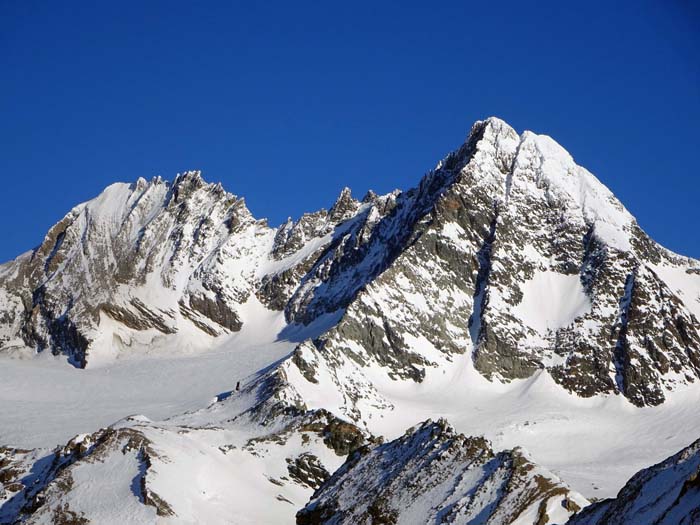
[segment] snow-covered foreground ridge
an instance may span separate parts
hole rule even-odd
[[[7,449],[0,460],[3,504],[0,517],[7,521],[228,523],[289,522],[350,452],[364,448],[369,455],[352,455],[299,516],[299,522],[374,522],[560,523],[589,502],[582,496],[612,496],[635,470],[672,454],[700,435],[694,408],[700,399],[700,262],[671,253],[649,238],[613,194],[549,137],[517,132],[497,118],[475,123],[467,140],[410,190],[355,200],[346,188],[332,207],[273,228],[250,214],[243,200],[189,171],[171,183],[158,179],[110,186],[99,197],[76,207],[50,230],[40,247],[0,267],[0,401],[23,407],[21,412],[0,409],[0,424],[24,428],[23,411],[34,411],[26,432],[39,432],[57,412],[64,427],[86,433],[55,453]],[[96,433],[105,416],[139,408],[138,390],[143,388],[143,413],[174,417],[159,422],[138,416]],[[375,484],[383,499],[349,499],[336,484]],[[465,435],[486,435],[491,442],[457,435],[443,422],[405,429],[444,415]],[[89,399],[74,416],[61,401],[75,395]],[[54,401],[21,404],[41,391]],[[40,377],[61,383],[53,398]],[[218,393],[215,403],[195,411],[199,401]],[[445,448],[448,471],[431,450]],[[416,490],[434,495],[424,502],[409,495]],[[60,373],[66,359],[81,370]],[[0,430],[21,444],[22,432]],[[109,490],[114,498],[98,497],[95,486]],[[623,502],[604,511],[622,516]],[[111,385],[106,394],[98,390],[102,378]],[[139,382],[123,370],[139,370]],[[408,499],[419,506],[406,512]]]

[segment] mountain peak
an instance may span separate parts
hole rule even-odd
[[[329,211],[329,218],[332,222],[336,223],[346,219],[353,215],[356,212],[360,205],[358,201],[352,197],[351,190],[347,186],[342,189],[340,194]]]
[[[205,183],[201,175],[201,170],[189,170],[177,174],[172,185],[176,186],[181,185],[187,183]]]
[[[551,137],[526,130],[520,134],[504,120],[494,116],[474,123],[468,138],[462,146],[439,164],[437,169],[456,166],[459,170],[469,167],[472,172],[480,172],[479,178],[472,183],[490,188],[493,198],[501,202],[505,209],[538,203],[549,207],[554,201],[562,204],[566,214],[589,225],[595,235],[609,247],[622,251],[629,251],[631,247],[630,238],[636,223],[631,215],[604,184],[586,169],[577,165],[571,155]]]
[[[476,121],[472,126],[470,134],[474,133],[477,130],[490,130],[495,135],[501,134],[506,135],[517,135],[516,131],[507,121],[495,116],[491,116],[481,120]]]

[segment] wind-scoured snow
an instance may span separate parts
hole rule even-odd
[[[692,265],[671,266],[663,265],[653,266],[654,269],[668,285],[670,289],[680,297],[688,310],[694,314],[696,318],[700,320],[700,264],[696,263]]]
[[[595,233],[609,246],[627,252],[632,248],[628,239],[634,219],[609,190],[592,174],[576,164],[570,154],[560,145],[549,136],[536,134],[528,131],[523,133],[515,163],[513,178],[516,184],[520,180],[519,171],[526,171],[536,168],[541,175],[534,180],[536,184],[543,183],[547,185],[547,191],[552,197],[565,202],[574,209],[578,208],[586,219],[593,224]],[[533,162],[540,165],[533,166]]]
[[[542,334],[568,326],[577,318],[589,312],[591,308],[591,302],[582,285],[579,275],[567,275],[549,271],[537,271],[531,280],[525,281],[521,287],[523,298],[513,311],[514,315],[522,319],[525,324]]]

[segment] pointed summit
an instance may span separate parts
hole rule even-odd
[[[329,212],[329,218],[332,222],[337,223],[346,219],[353,215],[357,210],[360,204],[357,200],[352,197],[350,188],[344,187]]]

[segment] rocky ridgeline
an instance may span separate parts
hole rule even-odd
[[[551,473],[534,465],[520,449],[495,453],[486,439],[458,435],[445,420],[429,421],[407,431],[403,437],[389,443],[373,447],[367,446],[356,451],[314,495],[308,505],[297,514],[298,525],[398,523],[408,519],[412,523],[432,523],[535,524],[562,523],[588,503],[581,495],[572,491]]]
[[[132,480],[133,488],[138,491],[141,503],[150,507],[144,512],[159,516],[172,516],[173,513],[168,504],[149,488],[147,482],[148,471],[157,455],[152,448],[150,442],[141,431],[131,428],[106,428],[92,434],[77,436],[63,447],[58,447],[51,452],[38,450],[31,451],[19,450],[7,447],[0,448],[0,523],[28,522],[33,523],[73,524],[82,525],[92,522],[81,513],[71,508],[69,500],[79,481],[73,476],[80,467],[97,470],[114,461],[132,462],[138,472],[137,477]],[[103,505],[119,506],[118,495],[103,491]]]
[[[231,433],[237,417],[225,424],[197,426],[191,416],[181,416],[171,423],[154,423],[136,416],[93,434],[79,436],[52,451],[0,448],[0,523],[54,523],[77,524],[100,523],[120,515],[125,521],[143,523],[188,523],[206,519],[223,523],[238,519],[267,522],[281,508],[301,525],[395,523],[471,523],[524,525],[634,525],[642,523],[693,525],[700,516],[700,446],[697,441],[669,458],[634,475],[615,498],[591,503],[551,472],[535,464],[521,448],[496,452],[485,438],[457,434],[446,420],[427,421],[407,430],[405,434],[386,444],[323,410],[294,415],[279,427],[254,434]],[[225,502],[233,487],[253,487],[256,495],[242,506],[240,500]],[[86,507],[86,499],[99,498],[100,505]],[[200,418],[215,407],[198,412]]]

